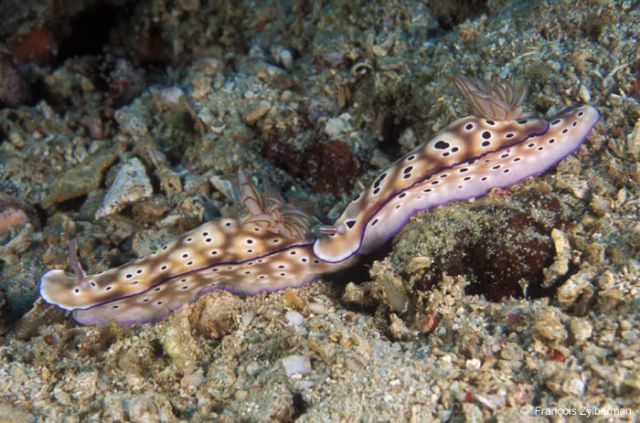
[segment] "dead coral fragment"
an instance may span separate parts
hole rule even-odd
[[[102,205],[96,213],[96,218],[99,219],[117,213],[130,204],[134,204],[144,199],[151,197],[153,193],[151,183],[140,160],[135,157],[128,161],[120,168],[112,185],[105,197]]]

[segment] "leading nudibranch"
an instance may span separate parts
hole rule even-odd
[[[521,107],[527,92],[523,84],[492,85],[457,76],[453,81],[472,106],[476,115],[457,120],[426,143],[407,154],[383,171],[359,197],[351,203],[332,227],[321,227],[322,236],[314,239],[311,233],[311,216],[285,201],[266,185],[263,193],[259,193],[242,171],[237,172],[241,201],[248,214],[244,219],[225,218],[203,224],[152,254],[116,268],[90,276],[85,275],[75,256],[75,247],[70,251],[70,264],[76,275],[69,275],[61,270],[50,270],[41,277],[40,294],[48,302],[70,311],[78,322],[100,324],[113,320],[123,323],[159,321],[183,304],[192,302],[207,292],[222,288],[242,295],[300,286],[328,272],[336,271],[353,263],[359,256],[375,250],[401,229],[414,213],[434,207],[483,195],[493,188],[505,187],[544,171],[577,149],[600,119],[597,109],[588,105],[578,106],[557,116],[549,121],[531,118]]]

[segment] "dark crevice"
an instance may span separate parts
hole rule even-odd
[[[44,228],[47,224],[48,220],[48,215],[45,209],[40,206],[40,205],[37,204],[32,207],[34,208],[36,217],[40,226],[40,228]]]
[[[85,201],[88,195],[83,195],[61,202],[56,206],[56,210],[64,212],[75,211],[79,210],[82,205]]]
[[[384,153],[390,157],[397,157],[401,155],[402,151],[401,152],[402,147],[398,142],[401,132],[409,125],[406,121],[395,116],[388,116],[384,118],[382,128],[382,135],[383,139],[380,144],[380,148]]]
[[[486,0],[428,0],[427,3],[439,24],[445,31],[449,31],[459,24],[467,20],[476,18],[489,11]]]
[[[95,7],[90,7],[74,16],[68,23],[69,32],[64,38],[60,44],[59,53],[56,59],[56,66],[61,65],[66,59],[77,56],[94,55],[101,55],[103,52],[103,48],[109,41],[111,31],[117,26],[121,16],[128,16],[130,12],[127,7],[118,7],[106,2],[98,2]]]
[[[293,406],[294,412],[291,421],[295,421],[307,411],[308,405],[301,393],[293,393]]]

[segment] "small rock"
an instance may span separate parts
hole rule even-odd
[[[351,304],[362,306],[371,306],[375,304],[375,301],[371,295],[369,287],[365,285],[361,284],[356,284],[350,281],[346,286],[342,297],[342,301]]]
[[[579,397],[583,395],[584,389],[584,383],[576,374],[576,377],[568,377],[562,384],[562,391],[567,394]]]
[[[500,353],[501,358],[506,360],[517,361],[521,361],[524,354],[522,348],[518,344],[511,342],[507,342],[503,347]]]
[[[482,364],[480,360],[476,358],[474,358],[472,359],[466,360],[465,365],[466,369],[471,370],[476,370],[480,368],[481,364]]]
[[[418,143],[418,140],[416,135],[412,128],[405,128],[401,133],[398,140],[398,143],[407,149],[410,150],[416,147]]]
[[[289,325],[294,326],[298,326],[302,324],[304,320],[304,316],[296,311],[290,310],[289,310],[285,313],[285,317]]]
[[[162,99],[163,104],[171,108],[177,107],[177,106],[181,105],[185,97],[184,92],[180,87],[170,86],[172,87],[167,87],[161,90],[160,95],[161,101]]]
[[[138,395],[132,396],[128,402],[129,415],[130,421],[146,421],[169,422],[175,421],[177,420],[173,412],[171,403],[166,396],[157,393],[153,393],[150,395]]]
[[[223,61],[216,57],[202,57],[195,62],[192,66],[192,71],[207,76],[212,77],[219,73],[223,69],[224,65]]]
[[[626,141],[628,153],[636,160],[640,160],[640,119],[638,119],[635,124],[634,128],[630,135],[628,136]]]
[[[203,383],[205,379],[204,376],[203,369],[198,367],[195,371],[187,373],[184,375],[180,382],[181,386],[187,391],[192,392]]]
[[[43,203],[47,208],[58,203],[85,195],[99,188],[102,178],[103,172],[114,163],[120,153],[123,152],[126,146],[124,143],[117,143],[111,147],[101,150],[90,159],[75,167],[71,168],[61,175],[55,178],[51,184],[48,194]]]
[[[593,329],[591,323],[586,319],[576,317],[572,317],[570,323],[570,328],[576,343],[580,346],[582,344],[592,336]]]
[[[312,302],[308,304],[308,308],[311,313],[318,315],[325,315],[331,312],[332,310],[326,307],[325,305],[321,303]]]
[[[149,128],[148,117],[137,109],[138,104],[134,102],[134,105],[126,106],[116,111],[114,116],[122,133],[128,134],[135,139],[140,139],[147,135]]]
[[[24,411],[21,407],[8,404],[0,404],[0,423],[26,423],[37,420],[33,416]]]
[[[243,121],[249,125],[253,125],[259,120],[267,114],[272,107],[270,103],[266,101],[261,101],[256,104],[250,105],[243,115]]]
[[[35,210],[28,204],[15,198],[3,193],[0,193],[0,237],[8,235],[13,230],[17,230],[21,228],[32,221],[37,222],[35,218]]]
[[[308,357],[300,355],[292,355],[282,359],[283,366],[286,374],[289,378],[297,374],[309,374],[312,370],[310,360]]]
[[[176,172],[171,169],[169,162],[165,154],[154,148],[146,148],[143,150],[138,149],[133,151],[134,153],[141,156],[147,165],[148,166],[155,168],[154,174],[160,181],[160,187],[163,192],[170,196],[176,193],[182,192],[183,188],[180,176]]]
[[[338,138],[342,135],[347,133],[351,131],[352,129],[351,123],[349,121],[352,117],[348,114],[344,114],[334,118],[330,118],[325,125],[324,131],[326,135],[332,138]]]
[[[593,287],[590,281],[595,279],[597,270],[593,267],[587,265],[580,269],[577,273],[573,275],[557,289],[557,298],[560,304],[565,307],[573,305],[580,296],[587,299],[592,297],[593,292]]]
[[[216,175],[212,175],[209,179],[210,184],[212,185],[215,190],[221,193],[228,199],[232,201],[236,201],[236,195],[235,197],[233,183],[227,178]]]
[[[191,328],[188,317],[189,312],[187,307],[183,306],[182,308],[175,312],[169,319],[162,322],[157,327],[160,334],[159,340],[166,354],[170,357],[177,367],[184,369],[191,369],[203,353],[191,333]]]
[[[636,391],[640,392],[640,371],[632,371],[627,374],[622,381],[622,384]]]
[[[556,341],[554,342],[563,341],[567,336],[567,332],[558,315],[558,313],[553,309],[549,307],[545,307],[544,309],[537,313],[535,317],[534,330],[537,335],[550,341]]]
[[[5,107],[15,107],[27,101],[31,95],[29,88],[13,60],[10,53],[3,48],[0,48],[0,108]]]
[[[279,45],[275,45],[270,48],[271,54],[278,64],[282,65],[285,69],[290,70],[293,68],[293,57],[291,51]]]
[[[136,203],[153,195],[153,189],[150,181],[142,164],[139,159],[134,157],[123,165],[119,170],[111,187],[104,198],[102,205],[96,213],[96,219],[98,219],[117,213],[123,209],[128,205]]]
[[[297,290],[288,288],[284,292],[283,297],[284,303],[287,307],[295,310],[300,311],[304,310],[307,306],[307,302],[302,298],[298,295]]]
[[[582,102],[587,104],[591,102],[591,96],[589,90],[586,86],[581,84],[578,91],[578,95],[579,97]]]
[[[391,322],[389,328],[393,337],[398,340],[409,339],[413,335],[411,330],[406,326],[405,322],[401,319],[395,314],[391,314],[390,318]]]
[[[197,316],[194,326],[197,331],[206,336],[211,338],[218,339],[231,332],[235,326],[234,312],[237,308],[239,300],[237,297],[227,293],[221,293],[221,295],[206,296],[196,303],[193,314]]]
[[[466,422],[484,422],[483,414],[479,407],[474,404],[470,403],[463,403],[462,406]]]
[[[150,221],[156,221],[166,214],[171,210],[169,202],[166,196],[160,195],[155,195],[155,196],[135,204],[132,208],[133,214],[143,220]]]
[[[568,239],[565,233],[554,228],[551,233],[555,248],[556,254],[554,261],[551,265],[543,270],[544,278],[543,287],[548,287],[559,277],[564,275],[568,272],[571,253],[571,247]]]
[[[594,194],[590,202],[591,209],[597,216],[602,217],[606,215],[611,209],[611,205],[609,201],[605,198],[599,195]]]
[[[253,321],[255,317],[255,312],[251,311],[247,311],[241,315],[240,320],[242,327],[246,329]]]
[[[380,150],[376,148],[373,152],[373,153],[369,162],[370,165],[375,168],[382,168],[388,166],[390,162],[389,158]]]
[[[409,303],[409,297],[407,293],[402,279],[395,275],[391,267],[390,261],[386,259],[382,261],[375,261],[371,268],[370,273],[374,281],[374,295],[388,306],[392,312],[401,313],[406,311]]]

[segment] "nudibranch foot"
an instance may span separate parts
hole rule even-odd
[[[141,323],[159,321],[182,305],[194,302],[202,295],[217,290],[224,290],[243,295],[253,295],[263,292],[277,291],[282,289],[300,287],[318,278],[321,274],[336,271],[352,264],[353,259],[337,264],[322,262],[314,256],[310,244],[288,248],[261,258],[256,258],[237,263],[221,263],[211,267],[164,281],[161,285],[134,296],[122,298],[84,310],[74,310],[73,315],[78,322],[85,324],[103,324],[113,320],[123,324]]]

